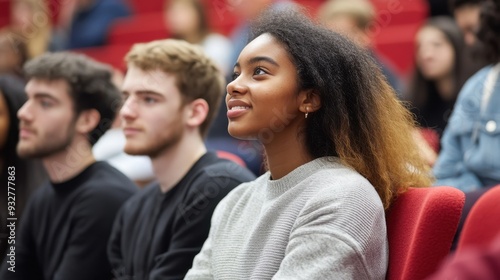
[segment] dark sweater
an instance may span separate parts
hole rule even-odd
[[[111,279],[111,268],[106,256],[106,246],[115,216],[124,201],[136,192],[137,188],[127,177],[106,163],[102,162],[95,162],[78,175],[68,181],[56,184],[47,182],[40,187],[31,197],[29,201],[15,240],[15,273],[7,270],[11,266],[4,262],[0,271],[0,280],[17,279],[28,280],[32,279],[87,280]]]
[[[159,184],[154,183],[127,201],[117,216],[108,249],[108,253],[116,279],[182,279],[192,264],[192,260],[199,251],[208,235],[212,213],[218,203],[228,192],[241,183],[253,180],[254,176],[251,172],[228,160],[219,159],[214,153],[207,153],[197,161],[184,177],[168,192],[162,194]]]

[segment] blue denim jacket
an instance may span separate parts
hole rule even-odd
[[[480,108],[484,90],[484,84],[492,66],[488,66],[482,69],[468,80],[461,91],[450,119],[441,141],[442,149],[433,170],[437,180],[435,185],[443,185],[452,186],[466,192],[475,190],[482,187],[500,184],[500,76],[496,80],[491,97],[485,111],[480,115]]]

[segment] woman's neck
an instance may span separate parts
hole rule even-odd
[[[299,137],[296,135],[291,135],[281,134],[280,136],[276,135],[272,141],[268,143],[264,143],[264,146],[266,153],[268,165],[271,176],[274,180],[282,178],[301,165],[305,164],[313,159],[307,150],[307,148],[304,144],[303,137]]]

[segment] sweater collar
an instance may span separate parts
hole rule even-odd
[[[56,192],[63,193],[71,192],[74,189],[78,187],[84,182],[88,180],[93,172],[92,170],[96,170],[94,169],[99,167],[98,166],[102,164],[102,162],[94,162],[88,166],[81,172],[77,175],[71,178],[66,181],[58,183],[51,182],[52,186]]]
[[[304,180],[320,169],[324,169],[326,167],[332,167],[332,163],[340,164],[340,160],[336,157],[322,157],[313,160],[309,162],[298,167],[283,177],[277,180],[272,180],[269,171],[264,175],[267,179],[267,184],[266,195],[267,199],[273,199],[278,197]]]

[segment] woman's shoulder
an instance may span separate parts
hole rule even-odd
[[[331,168],[326,168],[319,170],[308,179],[308,184],[313,187],[314,193],[309,200],[308,204],[313,205],[329,205],[337,207],[333,205],[346,205],[344,207],[352,207],[356,208],[360,205],[371,205],[370,207],[383,208],[382,202],[374,186],[364,177],[358,172],[352,168],[341,163],[337,162],[332,164]]]
[[[336,189],[343,191],[349,191],[356,188],[347,186],[356,186],[359,188],[373,188],[370,182],[357,171],[349,166],[345,165],[337,158],[325,158],[321,160],[325,163],[324,168],[319,169],[309,178],[312,182],[316,183],[324,188]]]
[[[266,173],[252,181],[242,183],[229,192],[226,196],[221,202],[221,203],[233,205],[244,200],[248,200],[257,192],[261,189],[265,187],[266,182],[269,177],[269,173]]]

